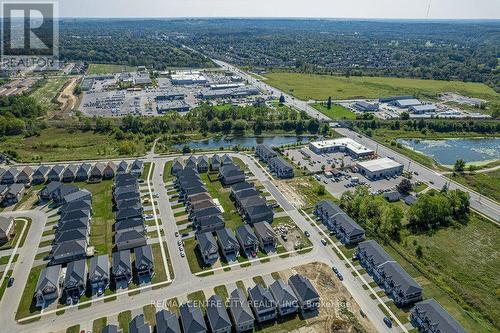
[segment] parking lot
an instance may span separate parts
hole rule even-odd
[[[328,170],[336,168],[341,168],[343,163],[344,167],[348,167],[356,163],[356,160],[350,156],[340,152],[325,154],[317,154],[312,152],[309,148],[305,147],[300,149],[294,149],[286,150],[285,153],[297,166],[300,162],[300,166],[306,166],[307,170],[313,173],[323,172],[322,166],[325,166],[324,170]]]

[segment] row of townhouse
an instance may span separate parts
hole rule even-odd
[[[316,203],[313,214],[343,243],[347,245],[357,244],[365,239],[365,231],[337,205],[333,202],[329,200],[326,200]]]
[[[216,154],[211,157],[210,159],[205,155],[197,157],[193,155],[186,159],[180,157],[175,159],[172,163],[171,170],[171,175],[177,175],[177,173],[185,169],[196,169],[200,173],[211,171],[219,171],[220,168],[225,165],[233,164],[233,160],[229,155],[225,154],[221,156]]]
[[[300,275],[295,275],[289,278],[288,286],[283,280],[276,280],[268,289],[258,285],[248,290],[249,297],[246,296],[244,290],[238,288],[232,291],[228,299],[225,303],[220,296],[216,295],[209,297],[206,303],[206,318],[200,306],[191,302],[182,304],[179,308],[179,319],[174,313],[167,310],[162,310],[156,313],[156,332],[165,332],[180,333],[182,328],[183,333],[197,333],[210,332],[223,333],[251,331],[255,328],[255,322],[262,323],[277,319],[278,315],[284,317],[298,312],[307,313],[313,313],[319,306],[320,298],[315,288],[308,279]],[[136,332],[136,328],[144,325],[144,317],[140,315],[131,322],[129,332]],[[135,319],[140,323],[132,323]],[[148,332],[149,327],[143,332]]]
[[[137,176],[142,175],[144,168],[144,163],[140,160],[136,160],[129,165],[125,160],[117,164],[112,161],[106,163],[98,162],[94,164],[86,163],[80,164],[58,165],[51,166],[43,165],[38,166],[12,167],[6,170],[0,168],[0,184],[12,184],[16,183],[30,185],[49,183],[57,181],[62,182],[87,181],[95,182],[104,179],[112,179],[115,175],[129,172]]]
[[[367,240],[359,244],[355,254],[359,261],[362,267],[366,269],[367,273],[371,275],[378,285],[382,287],[388,296],[393,299],[394,303],[399,306],[406,306],[421,301],[423,297],[423,288],[374,240]]]
[[[243,181],[231,186],[230,198],[235,201],[235,205],[243,219],[247,223],[252,225],[261,222],[265,222],[272,223],[274,218],[274,210],[268,205],[266,200],[256,188],[253,184]]]
[[[72,185],[68,185],[58,182],[51,182],[39,192],[40,201],[52,201],[54,206],[58,207],[59,220],[56,228],[49,257],[49,266],[43,269],[39,277],[34,296],[36,306],[43,308],[61,297],[69,304],[76,304],[85,292],[87,285],[87,267],[86,262],[92,212],[92,196],[89,191]]]
[[[116,176],[112,191],[113,197],[113,208],[115,215],[114,232],[115,230],[114,242],[116,250],[112,255],[113,265],[112,269],[113,275],[112,275],[116,288],[126,288],[133,279],[133,274],[132,263],[130,258],[132,250],[135,256],[135,267],[137,284],[150,282],[155,272],[153,256],[151,246],[147,244],[147,232],[143,214],[144,214],[141,198],[138,179],[136,175],[129,173],[125,173]]]
[[[256,147],[255,154],[259,159],[267,164],[269,169],[271,173],[275,175],[279,178],[294,178],[294,172],[293,168],[290,163],[286,161],[281,157],[278,156],[277,152],[273,150],[270,146],[261,144]]]

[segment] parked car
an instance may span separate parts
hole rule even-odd
[[[326,239],[322,238],[324,239],[321,239],[321,243],[326,246],[327,244],[327,243]]]
[[[281,237],[283,240],[283,241],[287,241],[287,236],[284,234],[282,234]]]
[[[310,237],[310,233],[307,231],[305,231],[304,234],[306,237]]]
[[[334,266],[332,266],[332,268],[333,272],[337,274],[338,273],[338,269]]]
[[[178,237],[179,236],[179,232],[176,231],[175,233],[175,237]]]
[[[392,327],[392,322],[390,318],[386,317],[385,316],[383,320],[386,325],[390,328]]]
[[[185,257],[185,253],[184,252],[180,252],[180,256],[183,257]]]
[[[11,287],[12,286],[14,282],[14,278],[13,277],[9,277],[8,282],[8,283],[7,287]]]
[[[338,273],[336,274],[340,281],[343,281],[343,276],[340,272],[336,272]]]

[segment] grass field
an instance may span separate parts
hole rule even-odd
[[[33,297],[40,273],[43,268],[45,268],[45,265],[41,265],[32,268],[29,274],[28,279],[24,288],[23,294],[18,307],[15,317],[16,320],[22,318],[38,313],[41,313],[39,309],[34,307],[34,299]]]
[[[299,194],[304,204],[301,208],[306,208],[314,206],[318,201],[323,200],[336,200],[326,189],[323,195],[318,194],[318,190],[321,185],[318,181],[311,176],[304,176],[302,177],[296,177],[292,179],[283,181],[293,189],[295,193]]]
[[[393,244],[394,248],[385,246],[390,255],[402,265],[405,270],[423,286],[425,298],[435,298],[455,318],[470,332],[489,332],[498,331],[500,327],[500,311],[498,298],[500,266],[498,259],[500,255],[500,234],[497,226],[473,214],[470,221],[467,225],[439,230],[432,234],[408,235],[398,244]],[[423,250],[423,257],[417,258],[414,251],[419,244]]]
[[[93,332],[101,332],[103,328],[107,325],[107,317],[100,317],[102,318],[95,319],[93,322]]]
[[[214,293],[222,298],[223,302],[227,302],[225,301],[229,298],[229,294],[227,289],[225,285],[222,285],[214,287]]]
[[[118,73],[123,72],[129,72],[136,71],[138,67],[133,67],[129,66],[112,64],[90,64],[88,72],[89,75],[110,74]]]
[[[17,151],[19,162],[39,162],[56,161],[79,160],[115,158],[122,156],[118,150],[118,146],[119,142],[112,136],[103,134],[95,133],[91,131],[86,132],[80,131],[70,131],[66,129],[53,128],[40,131],[40,135],[31,137],[15,136],[6,137],[0,144],[2,150],[8,150]],[[146,151],[144,142],[139,141],[135,142],[136,150],[134,156],[143,155]]]
[[[125,311],[118,314],[118,320],[119,326],[122,330],[122,333],[128,333],[129,331],[129,324],[132,319],[131,311],[129,310],[127,311]]]
[[[496,101],[500,100],[500,95],[496,93],[493,89],[481,83],[467,83],[456,81],[447,81],[412,79],[376,77],[347,77],[295,73],[273,72],[265,75],[267,79],[265,82],[295,96],[303,100],[325,100],[331,95],[333,99],[378,98],[383,96],[398,95],[414,95],[418,97],[436,97],[439,93],[446,92],[456,92],[467,96],[481,98],[490,101]]]
[[[470,188],[488,197],[500,202],[500,170],[498,169],[491,172],[486,173],[464,174],[460,174],[448,175],[449,178]]]
[[[316,103],[312,105],[312,106],[319,111],[325,115],[333,120],[352,119],[356,119],[356,114],[344,107],[339,105],[332,105],[331,109],[329,109],[325,106],[324,105],[319,103]]]
[[[201,307],[203,310],[204,311],[205,310],[206,302],[206,298],[203,291],[202,290],[198,290],[200,291],[193,292],[187,295],[187,299],[192,302],[197,306]]]
[[[30,93],[30,96],[34,98],[44,106],[46,107],[50,115],[55,111],[59,110],[59,105],[53,102],[53,100],[59,93],[65,84],[68,80],[68,78],[62,77],[58,77],[56,78],[48,78],[44,84]]]
[[[92,222],[90,230],[90,245],[95,247],[96,255],[107,254],[110,256],[113,248],[113,234],[112,227],[115,221],[112,209],[112,190],[113,180],[103,180],[102,182],[93,184],[81,183],[75,183],[75,185],[88,190],[92,193],[92,203],[93,213]]]

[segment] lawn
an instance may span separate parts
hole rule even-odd
[[[204,310],[206,306],[206,299],[203,291],[201,290],[194,292],[187,295],[187,299],[192,302],[193,302],[193,304],[200,307]]]
[[[273,72],[265,75],[267,79],[265,82],[295,96],[303,100],[325,100],[330,96],[334,99],[377,98],[385,96],[400,95],[414,95],[418,97],[436,97],[439,93],[446,92],[456,92],[467,96],[480,98],[492,101],[499,101],[499,95],[493,89],[482,83],[466,83],[458,81],[445,81],[381,77],[348,77],[295,73],[277,72]]]
[[[32,315],[36,314],[40,312],[39,308],[36,308],[33,296],[35,291],[36,285],[38,281],[38,278],[42,269],[45,268],[45,264],[40,266],[37,266],[31,269],[18,307],[15,317],[16,320]]]
[[[449,178],[470,188],[490,198],[500,202],[500,170],[498,169],[491,172],[486,173],[464,174],[460,174],[448,175]]]
[[[167,161],[164,166],[163,175],[163,179],[164,183],[167,183],[174,180],[175,178],[171,173],[171,166],[172,168],[173,161]]]
[[[227,302],[226,301],[229,297],[229,295],[227,289],[225,285],[219,285],[221,286],[216,286],[214,289],[214,293],[222,298],[223,302]]]
[[[10,269],[7,273],[7,275],[2,284],[0,287],[0,300],[2,299],[3,295],[4,294],[7,287],[7,286],[9,279],[8,277],[11,276],[13,271],[11,270]],[[2,276],[3,272],[0,272],[0,276]]]
[[[101,332],[103,328],[107,325],[107,317],[104,317],[96,319],[93,322],[93,332]]]
[[[92,193],[92,205],[93,213],[92,222],[90,230],[90,245],[95,247],[96,255],[107,254],[111,256],[113,245],[113,234],[112,227],[115,221],[112,209],[112,190],[113,180],[104,180],[99,183],[90,184],[84,183],[75,183],[75,185],[88,190]]]
[[[149,323],[152,326],[150,327],[155,327],[156,323],[155,316],[156,310],[154,305],[150,304],[143,307],[143,312],[145,317],[145,321]],[[95,331],[94,329],[94,332],[101,332],[99,331]]]
[[[330,110],[325,105],[318,103],[314,103],[313,107],[325,115],[333,120],[350,119],[356,119],[356,114],[344,107],[339,105],[333,104]]]
[[[118,320],[119,326],[122,330],[122,333],[128,333],[129,331],[129,324],[132,319],[130,310],[126,311],[125,311],[118,314]]]
[[[78,324],[67,328],[66,331],[66,333],[79,333],[80,331],[80,325]]]
[[[89,76],[90,75],[111,74],[123,72],[132,72],[137,70],[137,67],[133,67],[124,65],[108,64],[90,64],[88,72]]]
[[[22,221],[20,221],[16,219],[15,222],[15,234],[14,238],[13,238],[1,246],[0,249],[1,250],[9,249],[14,247],[21,236],[21,233],[26,222]],[[29,231],[30,225],[31,225],[31,221],[29,218],[27,224],[23,237],[20,242],[19,247],[23,247],[24,241]]]
[[[190,269],[193,274],[196,273],[202,272],[202,271],[211,269],[211,267],[204,267],[204,265],[197,247],[197,242],[193,237],[188,239],[184,239],[184,247],[187,259]]]
[[[144,165],[144,169],[142,174],[140,178],[142,180],[146,180],[149,174],[150,168],[152,173],[154,170],[154,163],[153,166],[151,162],[145,162]]]
[[[9,150],[16,151],[18,162],[36,162],[59,161],[116,158],[123,156],[118,150],[120,142],[112,135],[102,134],[91,131],[86,131],[72,130],[60,128],[49,128],[41,131],[39,135],[29,137],[25,137],[21,135],[5,137],[1,142],[2,150]],[[134,156],[143,155],[146,151],[144,142],[140,141],[134,141],[135,149]]]
[[[233,201],[230,198],[230,188],[224,188],[218,179],[217,181],[211,182],[208,177],[208,174],[205,173],[200,175],[203,182],[204,182],[209,193],[214,199],[218,199],[220,203],[224,210],[223,217],[227,227],[232,229],[233,231],[240,226],[245,225],[241,217],[237,211]]]
[[[500,324],[500,311],[498,300],[498,295],[500,267],[498,259],[500,255],[500,235],[498,227],[476,215],[472,215],[470,221],[467,225],[439,230],[432,234],[411,235],[405,236],[400,244],[394,244],[394,249],[388,246],[385,247],[389,254],[402,265],[404,269],[418,281],[424,288],[425,298],[434,298],[443,305],[450,314],[455,318],[470,332],[486,332],[499,330]],[[423,257],[419,259],[415,254],[415,249],[419,244],[423,250]]]
[[[160,244],[156,243],[151,246],[153,255],[155,271],[155,274],[152,280],[152,284],[162,282],[167,280],[167,276],[163,262],[163,257],[162,257]],[[165,242],[163,242],[164,247],[167,257],[167,261],[169,261],[167,250],[167,246]]]

